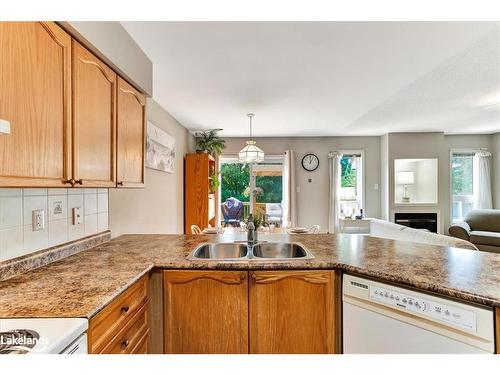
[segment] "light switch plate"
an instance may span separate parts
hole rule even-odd
[[[81,207],[74,207],[72,210],[72,223],[73,225],[77,225],[82,224],[83,220],[83,217]]]
[[[45,212],[42,208],[37,210],[33,210],[32,213],[32,230],[35,231],[39,231],[44,229],[45,227]]]

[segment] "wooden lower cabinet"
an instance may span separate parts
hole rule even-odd
[[[340,353],[340,301],[340,274],[335,271],[235,271],[189,271],[173,270],[164,272],[164,341],[165,353],[205,353],[209,354],[238,353],[272,354],[277,353]]]
[[[324,354],[336,352],[335,337],[335,275],[333,271],[255,271],[250,273],[250,354],[298,354],[305,353]]]
[[[146,275],[136,282],[96,315],[90,319],[88,333],[88,352],[95,354],[131,354],[147,352],[150,327],[149,320],[149,275]]]
[[[164,274],[164,352],[170,354],[177,354],[181,353],[190,354],[235,354],[248,353],[248,273],[244,271],[188,271],[166,270]]]

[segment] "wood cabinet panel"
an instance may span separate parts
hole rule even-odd
[[[11,135],[0,136],[0,187],[44,186],[62,187],[71,175],[70,144],[71,120],[71,37],[52,22],[0,22],[0,118],[11,122]]]
[[[88,344],[90,353],[100,353],[108,346],[110,342],[118,333],[143,306],[146,306],[149,299],[149,276],[144,276],[91,319],[90,318],[88,333]]]
[[[246,271],[173,271],[164,271],[164,317],[165,353],[200,353],[209,354],[248,353],[248,280]]]
[[[115,187],[116,175],[116,92],[117,75],[110,68],[77,42],[73,41],[72,71],[73,107],[73,175],[75,180],[85,187]]]
[[[140,187],[144,186],[145,138],[146,108],[146,97],[120,77],[118,77],[117,100],[117,185],[120,187]]]
[[[336,287],[335,272],[329,271],[251,271],[250,276],[249,298],[250,302],[250,353],[263,354],[335,353],[337,349],[335,340],[336,332],[336,312],[334,294]]]
[[[110,340],[100,353],[103,354],[127,354],[142,350],[139,348],[143,345],[142,341],[145,339],[147,342],[147,336],[149,332],[149,315],[147,304],[141,307],[139,311],[137,311],[133,317],[129,319],[122,329]]]
[[[209,218],[209,202],[210,198],[209,183],[210,174],[216,169],[216,163],[214,158],[210,155],[206,153],[196,153],[192,154],[187,154],[185,158],[185,192],[184,196],[185,204],[185,234],[191,234],[191,225],[196,225],[202,229],[208,227],[209,221],[212,226],[217,226],[215,218]],[[217,207],[217,201],[214,206]]]

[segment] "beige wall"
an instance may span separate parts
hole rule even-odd
[[[67,21],[58,23],[62,27],[76,39],[92,51],[124,77],[149,96],[153,94],[153,71],[152,62],[128,33],[119,22],[109,21]]]
[[[148,99],[147,108],[149,120],[175,138],[176,152],[176,163],[175,172],[171,174],[146,168],[146,187],[142,189],[109,189],[109,224],[113,237],[127,233],[183,233],[183,159],[185,154],[194,150],[194,137],[163,108],[153,100]]]
[[[500,133],[496,133],[496,134],[492,136],[492,142],[493,164],[494,169],[493,174],[493,181],[494,207],[500,210]]]
[[[334,150],[365,150],[365,212],[368,217],[380,217],[380,193],[378,189],[380,185],[380,137],[312,137],[276,138],[256,138],[257,144],[269,155],[279,155],[288,149],[296,151],[297,179],[297,187],[301,188],[297,196],[297,205],[298,225],[307,226],[319,224],[322,231],[326,231],[328,224],[328,195],[329,189],[328,152]],[[306,172],[301,165],[301,158],[308,153],[315,153],[319,158],[320,164],[317,170],[313,172]],[[227,148],[224,153],[235,154],[244,146],[246,139],[242,138],[227,138]],[[310,177],[312,182],[307,182]]]

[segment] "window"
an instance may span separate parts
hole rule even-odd
[[[238,226],[240,221],[246,220],[250,211],[254,212],[254,215],[260,215],[266,223],[280,225],[282,222],[282,204],[283,192],[282,188],[283,160],[283,156],[268,156],[263,162],[251,165],[247,164],[239,163],[237,158],[223,156],[220,160],[221,183],[220,190],[220,212],[221,224]],[[241,202],[243,207],[240,211],[232,205],[236,201]]]
[[[452,152],[451,159],[451,181],[452,203],[452,221],[457,222],[462,221],[469,211],[473,209],[474,203],[474,152]]]
[[[345,153],[340,160],[341,181],[340,198],[340,216],[343,217],[347,216],[358,215],[363,207],[363,192],[362,175],[363,159],[361,153]]]

